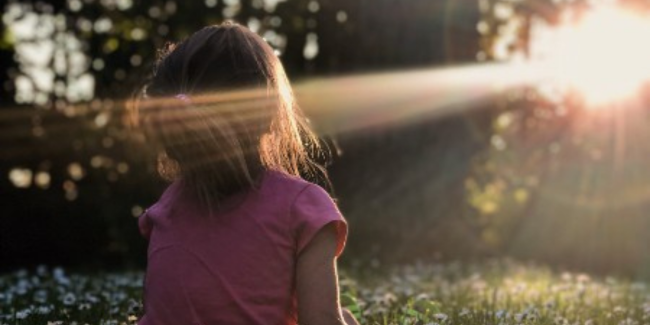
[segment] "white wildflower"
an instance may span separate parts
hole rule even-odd
[[[517,322],[521,322],[526,319],[526,313],[518,313],[514,315],[514,317]]]
[[[433,315],[433,317],[439,321],[443,322],[447,320],[449,316],[443,313],[438,313]]]
[[[74,294],[72,293],[68,293],[64,296],[63,301],[64,305],[65,305],[69,306],[75,304],[76,300],[76,298]]]
[[[18,319],[24,319],[28,317],[31,313],[32,312],[28,309],[26,309],[16,312],[16,316],[14,316]]]
[[[39,265],[36,269],[36,271],[37,275],[43,277],[47,276],[48,272],[48,270],[47,266],[43,265]]]

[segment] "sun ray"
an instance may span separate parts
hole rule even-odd
[[[294,88],[298,103],[316,123],[322,134],[356,132],[375,127],[394,127],[423,119],[433,119],[479,107],[481,102],[506,90],[530,83],[538,77],[530,67],[517,64],[495,63],[370,74],[345,76],[332,78],[319,78],[297,83]],[[247,121],[251,123],[268,113],[262,108],[267,93],[253,90],[192,97],[193,105],[209,107],[209,112],[204,114],[219,114],[231,112],[246,112],[243,117],[243,127],[247,127]],[[32,119],[34,111],[18,107],[4,109],[0,118],[0,122],[8,125],[0,135],[0,140],[7,143],[5,153],[22,152],[21,148],[9,149],[15,146],[15,140],[33,137]],[[79,122],[67,118],[53,110],[41,110],[45,136],[56,138],[70,131],[70,126],[80,126]],[[121,102],[116,101],[111,107],[95,110],[87,108],[87,103],[71,104],[73,110],[81,112],[75,118],[82,118],[103,113],[113,114],[113,119],[128,115],[126,111],[131,103],[129,99]],[[166,98],[143,100],[143,110],[169,109],[171,100]],[[191,114],[181,117],[188,123],[198,118]],[[68,146],[60,146],[62,150]]]

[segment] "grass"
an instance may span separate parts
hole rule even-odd
[[[520,264],[508,261],[495,261],[476,265],[452,264],[421,264],[396,267],[379,271],[343,270],[341,275],[342,304],[356,314],[362,324],[461,324],[465,325],[480,324],[499,325],[514,324],[597,325],[611,324],[620,325],[650,325],[650,288],[647,284],[612,278],[595,279],[585,274],[557,273],[546,268]],[[134,324],[141,313],[142,272],[130,272],[94,275],[68,274],[61,268],[51,269],[40,267],[32,271],[22,270],[0,276],[0,324]]]

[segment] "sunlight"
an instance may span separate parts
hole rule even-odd
[[[650,43],[644,41],[650,37],[650,19],[614,6],[603,6],[585,14],[579,21],[556,28],[550,28],[531,44],[531,52],[534,59],[542,61],[542,69],[553,81],[558,83],[563,89],[574,90],[580,93],[590,107],[600,107],[635,95],[643,84],[650,79],[650,65],[647,61],[650,56]]]
[[[319,78],[297,83],[294,88],[298,101],[307,114],[320,122],[321,132],[328,134],[344,133],[379,127],[394,127],[412,122],[442,117],[451,114],[458,114],[469,109],[480,107],[485,99],[508,90],[539,81],[539,74],[529,66],[516,63],[493,63],[491,64],[480,64],[369,74],[354,75],[331,78]]]

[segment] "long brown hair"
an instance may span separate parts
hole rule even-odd
[[[159,173],[168,180],[179,178],[194,192],[200,201],[209,207],[217,205],[224,198],[254,186],[265,170],[270,169],[297,176],[304,176],[327,180],[325,169],[315,160],[326,161],[330,152],[322,150],[318,139],[295,102],[291,87],[281,63],[271,47],[259,36],[238,24],[225,23],[218,25],[205,27],[178,44],[168,46],[162,50],[150,81],[141,93],[133,111],[134,120],[142,129],[148,142],[158,147],[164,154],[159,163]]]

